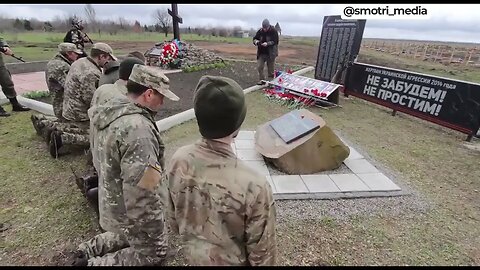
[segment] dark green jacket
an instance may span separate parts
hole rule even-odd
[[[97,88],[102,85],[105,84],[112,84],[116,82],[119,78],[119,67],[120,63],[116,61],[110,61],[105,65],[103,74],[101,75]]]

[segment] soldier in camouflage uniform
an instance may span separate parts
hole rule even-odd
[[[72,29],[69,30],[66,35],[63,42],[67,42],[72,43],[76,45],[78,49],[82,51],[82,55],[79,57],[86,57],[87,55],[84,50],[85,46],[84,44],[87,42],[91,42],[91,41],[85,33],[83,33],[84,27],[82,22],[74,18],[72,21]]]
[[[106,84],[99,87],[93,95],[91,107],[88,111],[88,113],[90,120],[90,149],[97,149],[97,146],[95,138],[97,138],[97,131],[92,121],[94,109],[106,103],[115,97],[120,96],[127,96],[127,90],[126,85],[129,77],[135,64],[144,65],[142,61],[136,58],[132,57],[131,58],[127,58],[122,61],[119,67],[119,79],[113,84]],[[87,186],[83,185],[82,191],[94,209],[98,209],[98,177],[97,175],[96,181],[97,183],[89,183]],[[97,173],[100,169],[100,164],[97,155],[96,156],[97,151],[92,151],[92,162]],[[93,178],[92,181],[95,181]]]
[[[100,224],[107,232],[96,236],[90,241],[80,245],[73,264],[94,266],[107,265],[157,265],[164,261],[167,251],[167,240],[163,204],[166,192],[159,187],[164,180],[164,145],[153,117],[162,106],[164,97],[175,101],[180,99],[169,90],[169,79],[155,68],[135,64],[127,84],[128,96],[118,96],[104,104],[92,107],[91,112],[92,118],[97,134],[97,146],[94,150],[99,160],[99,194]]]
[[[204,76],[199,81],[194,97],[194,110],[202,138],[194,144],[179,148],[174,154],[167,171],[168,180],[167,219],[172,232],[181,236],[182,248],[188,264],[193,265],[239,265],[246,266],[275,265],[276,247],[275,226],[276,212],[271,188],[266,178],[260,175],[250,168],[241,160],[237,159],[230,146],[246,116],[246,106],[242,88],[234,81],[226,77]]]
[[[3,40],[3,38],[0,38],[0,85],[4,94],[9,100],[12,106],[12,111],[26,111],[30,110],[30,109],[21,105],[17,100],[16,96],[17,96],[11,76],[11,75],[4,62],[3,58],[3,54],[8,55],[13,55],[13,51],[10,48],[6,41]],[[0,105],[0,117],[7,117],[11,115],[7,113]]]
[[[119,71],[120,63],[117,61],[111,61],[106,64],[104,68],[103,73],[100,78],[98,86],[101,86],[105,84],[114,84],[119,78]],[[140,53],[136,51],[128,54],[127,57],[134,57],[140,59],[144,64],[145,60],[145,57]]]
[[[50,92],[53,96],[53,101],[52,105],[54,110],[54,113],[57,118],[62,119],[62,112],[64,89],[65,80],[69,71],[71,65],[78,57],[83,52],[77,48],[73,43],[62,43],[58,45],[59,52],[47,63],[47,68],[45,74],[47,85]]]
[[[31,119],[34,127],[39,135],[45,136],[46,139],[49,138],[49,131],[55,126],[59,127],[58,122],[62,122],[63,119],[62,114],[62,110],[65,80],[70,68],[70,66],[78,57],[82,52],[72,43],[62,43],[57,46],[59,51],[47,64],[47,68],[45,74],[46,81],[49,91],[54,99],[52,104],[54,113],[56,117],[53,117],[40,114],[32,114]]]
[[[113,54],[113,50],[108,44],[102,43],[95,43],[91,50],[91,55],[87,57],[79,59],[72,64],[69,72],[65,80],[62,116],[68,122],[75,125],[79,128],[80,133],[71,133],[64,130],[57,129],[52,132],[50,140],[50,151],[52,156],[56,156],[60,147],[66,144],[84,146],[88,148],[89,144],[89,120],[87,111],[90,107],[91,101],[103,68],[109,61],[117,61],[117,59]]]

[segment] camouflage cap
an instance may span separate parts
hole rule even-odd
[[[77,48],[75,44],[66,42],[58,44],[58,48],[59,52],[65,52],[63,53],[70,52],[74,52],[78,54],[83,54],[83,51]]]
[[[169,99],[173,101],[178,101],[179,97],[169,90],[169,79],[158,69],[153,67],[136,64],[133,67],[129,80],[149,88],[153,89],[157,91]]]
[[[106,43],[98,42],[93,45],[92,49],[96,49],[106,53],[109,54],[112,59],[116,61],[118,60],[117,57],[115,57],[113,53],[113,49],[107,44]]]

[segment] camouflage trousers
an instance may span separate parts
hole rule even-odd
[[[75,145],[88,147],[90,146],[89,137],[89,124],[87,123],[68,122],[68,121],[51,116],[44,115],[40,114],[36,114],[31,116],[32,123],[38,134],[42,136],[48,142],[51,132],[55,130],[59,132],[62,140],[63,144]]]
[[[88,259],[88,266],[146,266],[161,265],[163,262],[166,255],[166,247],[161,247],[159,253],[156,247],[150,246],[134,247],[130,246],[129,242],[126,236],[111,232],[105,232],[97,235],[90,240],[79,245],[78,250],[83,251]]]
[[[53,97],[52,104],[54,113],[57,118],[61,119],[63,118],[62,115],[63,106],[64,92],[62,91],[55,91],[50,93],[54,96]]]

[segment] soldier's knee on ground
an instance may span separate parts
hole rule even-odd
[[[39,135],[43,136],[45,125],[40,119],[39,115],[33,114],[31,116],[31,121],[33,126],[36,131],[37,135]]]

